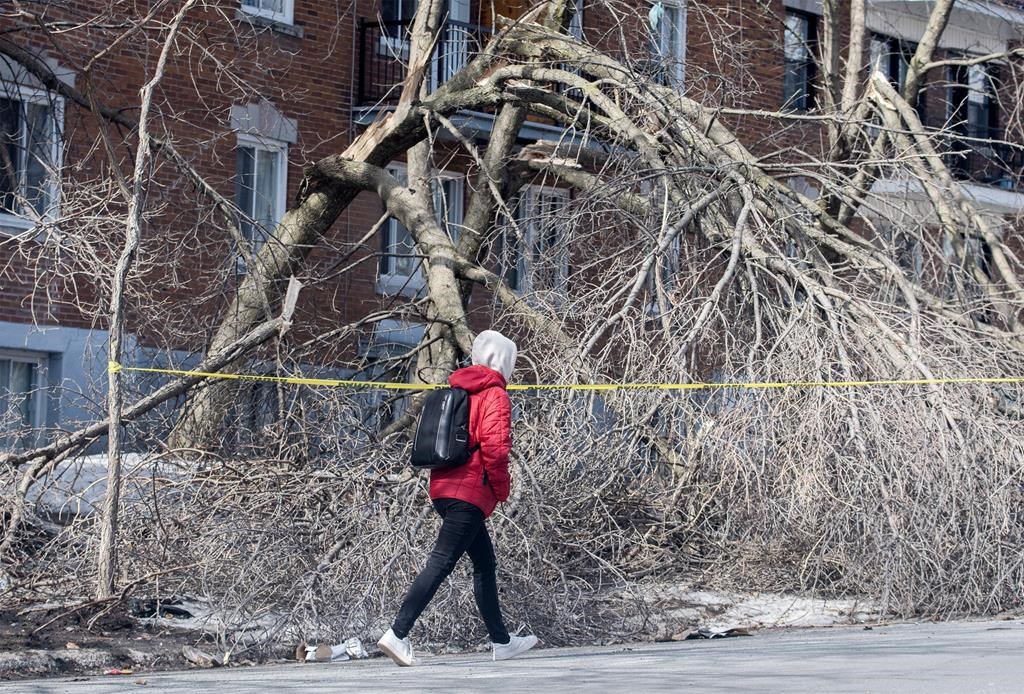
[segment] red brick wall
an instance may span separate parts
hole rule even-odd
[[[289,201],[294,198],[305,165],[325,155],[342,151],[355,135],[351,113],[358,76],[356,45],[358,19],[374,17],[378,2],[362,0],[344,6],[296,0],[295,24],[304,34],[298,38],[269,29],[256,30],[235,19],[239,0],[222,0],[188,19],[187,29],[198,38],[194,44],[182,38],[159,91],[159,115],[172,131],[177,144],[226,197],[233,197],[235,135],[230,130],[228,114],[232,104],[246,104],[264,97],[299,124],[298,142],[289,148]],[[144,281],[171,317],[139,310],[132,327],[152,342],[200,348],[226,304],[237,281],[223,276],[231,245],[221,224],[174,170],[163,162],[150,196],[151,209],[156,210],[147,227],[143,257],[175,258],[174,267],[148,273]],[[782,103],[782,0],[760,5],[742,0],[709,0],[690,4],[687,43],[687,93],[706,104],[776,111]],[[375,293],[376,258],[369,258],[341,280],[305,289],[293,339],[309,334],[301,324],[324,326],[350,321],[391,301]],[[104,104],[137,116],[138,91],[156,58],[157,45],[133,34],[95,65],[91,89]],[[88,326],[92,318],[58,302],[48,308],[42,290],[4,245],[0,249],[0,319]],[[93,179],[108,169],[102,149],[96,147],[98,122],[89,114],[69,103],[66,111],[68,186]],[[629,45],[635,54],[646,52],[645,11],[636,18],[606,8],[588,8],[583,16],[587,38],[609,53],[622,54]],[[331,268],[381,215],[380,202],[363,194],[345,211],[309,260],[315,268]],[[80,65],[117,36],[117,30],[94,29],[57,36],[59,51],[43,37],[28,29],[5,35],[23,46],[59,57],[64,66]],[[822,136],[818,125],[795,124],[778,133],[777,126],[764,119],[748,116],[726,118],[757,154],[797,143],[813,151]],[[71,19],[88,17],[95,3],[78,0],[51,7]],[[90,308],[96,306],[91,277],[75,275]],[[375,238],[351,259],[378,251],[381,242]],[[132,154],[126,147],[119,152],[121,166],[128,172]],[[122,4],[116,9],[144,13],[146,3]],[[475,311],[489,304],[485,295],[476,294],[472,305]],[[938,93],[929,96],[929,108],[944,108]],[[119,248],[120,237],[107,238],[109,255]],[[472,16],[484,17],[483,3],[475,3]],[[220,63],[205,54],[202,47],[211,47]],[[14,26],[10,20],[0,20],[0,31]],[[29,312],[33,296],[37,310]],[[78,89],[87,86],[80,76]]]

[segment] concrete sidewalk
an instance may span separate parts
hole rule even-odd
[[[689,688],[702,692],[957,692],[1024,692],[1024,620],[901,625],[766,632],[750,637],[581,649],[540,649],[514,660],[493,664],[485,653],[425,658],[419,667],[400,668],[383,659],[325,664],[303,664],[134,675],[125,677],[95,676],[86,681],[48,680],[0,685],[0,690],[38,694],[89,694],[154,691],[182,694],[271,692],[313,694],[344,692],[557,692],[567,694],[581,692],[673,692]]]

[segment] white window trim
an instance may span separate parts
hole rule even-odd
[[[283,141],[260,137],[249,133],[238,133],[236,147],[251,147],[258,150],[278,154],[278,178],[276,186],[276,198],[275,202],[276,212],[275,224],[279,223],[286,210],[287,196],[288,144]],[[263,241],[255,243],[250,239],[252,246],[252,252],[257,252],[263,245]],[[238,260],[244,269],[244,258],[239,256]],[[238,175],[237,168],[234,175]]]
[[[62,167],[64,107],[64,99],[45,90],[3,81],[0,93],[4,96],[15,96],[22,102],[51,105],[52,109],[53,133],[50,156],[55,175],[50,184],[51,203],[44,217],[44,221],[52,221],[60,218],[60,196],[59,173]],[[35,222],[22,216],[0,210],[0,233],[7,231],[16,233],[30,230],[37,226]]]
[[[384,273],[378,272],[376,291],[381,294],[404,294],[415,295],[423,289],[426,283],[421,261],[412,275],[406,275],[393,272],[389,263],[389,271]],[[463,221],[465,177],[460,173],[448,171],[437,171],[436,178],[443,180],[452,180],[458,183],[454,191],[454,200],[448,200],[448,216],[445,227],[451,236],[451,230],[460,230]],[[389,173],[407,184],[407,165],[401,162],[395,162],[386,167]],[[389,242],[393,235],[397,219],[390,217],[382,231],[388,235]]]
[[[277,12],[258,7],[254,7],[247,5],[242,2],[239,3],[241,11],[257,16],[263,17],[270,20],[290,25],[294,24],[294,0],[283,0],[283,12]]]
[[[35,385],[33,385],[34,403],[33,421],[30,426],[33,430],[38,430],[46,426],[46,415],[48,395],[48,379],[47,368],[49,361],[48,355],[44,353],[5,349],[0,349],[0,360],[9,360],[15,362],[28,363],[36,365]]]

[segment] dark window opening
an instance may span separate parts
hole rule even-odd
[[[787,10],[785,14],[784,39],[784,65],[783,108],[794,111],[807,111],[814,107],[814,82],[816,75],[815,55],[817,36],[817,18],[813,15]]]

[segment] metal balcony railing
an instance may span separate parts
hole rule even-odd
[[[356,106],[384,106],[397,102],[401,85],[407,74],[410,42],[410,21],[384,22],[373,20],[359,20],[359,68]],[[485,27],[456,21],[448,21],[444,26],[432,57],[428,77],[430,90],[435,89],[449,79],[480,51],[490,36],[491,30]]]

